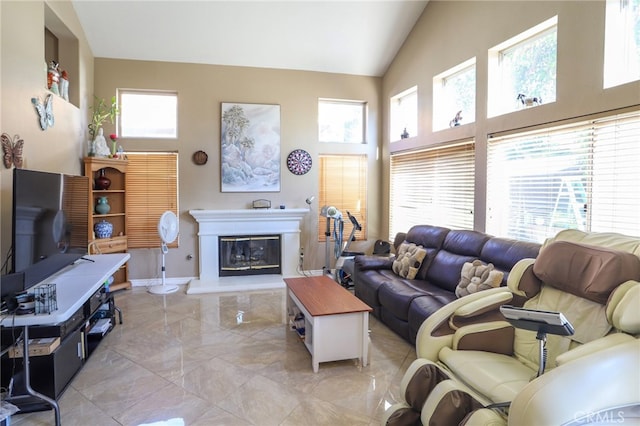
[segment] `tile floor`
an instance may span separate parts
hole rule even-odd
[[[143,287],[116,294],[116,300],[124,315],[124,324],[115,328],[92,355],[60,399],[61,421],[64,426],[101,426],[138,425],[182,418],[176,423],[191,426],[228,425],[378,425],[386,405],[396,402],[400,381],[409,364],[416,358],[414,348],[371,316],[370,321],[370,363],[364,368],[355,360],[321,363],[319,372],[313,374],[310,355],[295,333],[285,325],[285,290],[256,292],[185,295],[185,288],[166,296],[148,294]],[[53,411],[12,416],[12,426],[53,425]]]

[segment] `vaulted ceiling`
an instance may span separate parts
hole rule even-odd
[[[373,76],[382,76],[385,72],[425,7],[428,0],[307,1],[303,0],[275,1],[182,1],[102,1],[72,0],[94,57],[195,63],[302,70]]]

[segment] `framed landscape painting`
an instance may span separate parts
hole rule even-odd
[[[221,114],[221,192],[280,192],[280,106],[264,104],[222,103]]]

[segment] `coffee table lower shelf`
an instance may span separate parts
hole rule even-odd
[[[289,279],[284,279],[287,284],[287,310],[291,325],[295,328],[294,319],[296,310],[304,316],[304,338],[301,331],[297,331],[311,355],[313,371],[317,373],[321,362],[326,362],[358,358],[364,367],[368,362],[368,324],[370,308],[334,281],[327,278],[327,280],[320,280],[319,286],[334,286],[345,293],[338,296],[347,298],[352,297],[362,304],[357,312],[340,312],[340,309],[329,309],[327,314],[320,315],[312,313],[296,295],[290,286]],[[314,295],[321,297],[322,291]],[[295,280],[303,280],[306,278],[296,278]]]

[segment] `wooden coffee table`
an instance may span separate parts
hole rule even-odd
[[[318,276],[294,278],[284,278],[287,288],[287,311],[291,322],[295,306],[304,316],[305,329],[304,343],[311,354],[313,371],[318,372],[320,362],[359,358],[363,366],[367,366],[368,352],[368,315],[373,309],[367,305],[333,280],[326,276]]]

